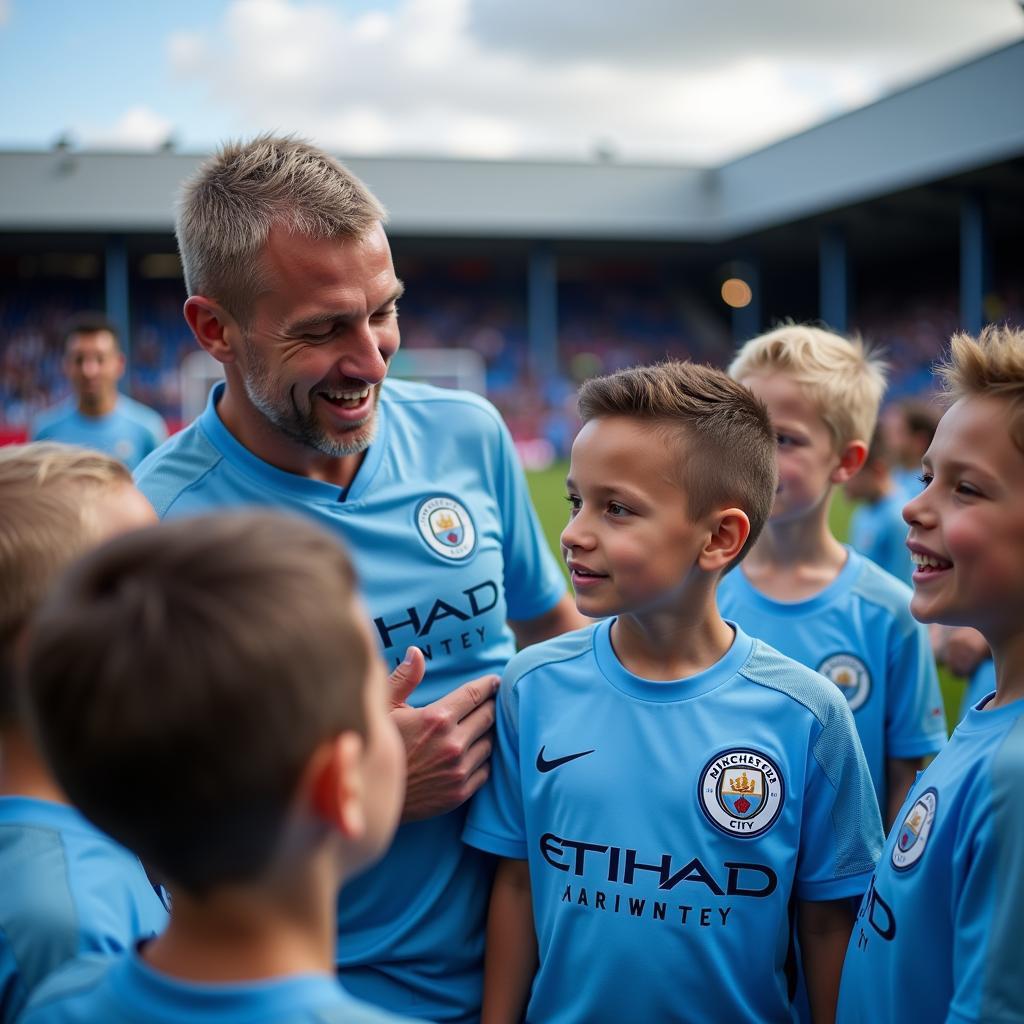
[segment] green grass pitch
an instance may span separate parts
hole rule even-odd
[[[533,501],[546,537],[559,562],[563,567],[558,542],[560,533],[567,519],[568,506],[566,501],[565,480],[568,464],[563,462],[554,464],[546,470],[528,472],[527,477]],[[950,730],[955,725],[964,687],[963,681],[941,668],[939,675],[947,717],[947,723]],[[847,538],[852,507],[841,490],[836,490],[831,511],[831,524],[836,536],[843,541]]]

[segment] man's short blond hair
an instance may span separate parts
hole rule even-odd
[[[935,368],[949,401],[981,396],[1003,399],[1008,403],[1007,425],[1012,442],[1024,455],[1024,330],[1006,325],[990,325],[983,330],[977,339],[963,332],[953,336],[947,358]]]
[[[6,720],[12,712],[13,695],[7,678],[15,639],[46,595],[59,572],[100,538],[103,526],[96,513],[94,497],[119,486],[131,486],[132,478],[124,464],[103,453],[53,442],[38,442],[0,448],[0,645],[0,720]]]
[[[243,327],[249,323],[253,301],[266,284],[260,254],[274,226],[311,239],[362,237],[387,216],[381,204],[357,177],[327,153],[299,139],[263,134],[247,142],[228,142],[183,185],[177,208],[176,233],[188,295],[202,295],[219,302]]]
[[[803,387],[830,431],[837,450],[856,439],[868,443],[872,437],[886,385],[887,364],[858,337],[848,338],[812,325],[787,324],[750,340],[743,345],[728,368],[729,375],[738,380],[775,373],[785,374]]]

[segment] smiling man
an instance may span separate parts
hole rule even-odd
[[[393,673],[395,715],[408,755],[409,780],[403,825],[387,858],[346,888],[341,900],[339,971],[352,993],[406,1015],[437,1021],[472,1022],[479,1014],[484,914],[492,867],[489,858],[460,844],[465,802],[488,776],[496,676],[515,649],[581,624],[538,526],[508,432],[493,407],[474,395],[385,379],[400,342],[397,303],[402,291],[383,226],[384,210],[363,184],[327,154],[293,139],[266,137],[221,149],[185,186],[176,228],[189,292],[184,314],[200,345],[224,366],[225,382],[213,388],[205,413],[140,466],[137,481],[163,518],[241,505],[274,505],[311,517],[346,540],[354,556],[379,644]]]

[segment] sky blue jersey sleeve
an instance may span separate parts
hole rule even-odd
[[[527,841],[520,768],[518,725],[518,689],[507,672],[500,687],[496,705],[495,745],[491,761],[491,775],[472,801],[463,835],[464,842],[487,852],[512,859],[527,859]]]
[[[808,755],[807,783],[796,876],[796,894],[800,900],[825,901],[860,895],[865,891],[881,851],[884,837],[874,786],[855,727],[852,714],[843,698],[837,695],[837,699],[830,702],[824,724]]]
[[[507,612],[509,620],[529,620],[550,611],[566,591],[565,579],[547,543],[532,503],[523,470],[506,426],[498,420],[500,459],[495,476],[498,504],[502,512],[504,532],[503,547]]]
[[[936,667],[926,626],[915,621],[893,623],[888,660],[889,686],[889,702],[886,712],[886,756],[894,758],[915,758],[937,753],[946,742],[946,720]]]
[[[963,871],[955,871],[953,939],[953,994],[948,1021],[953,1022],[1024,1022],[1024,984],[1021,979],[1020,953],[1024,940],[1024,808],[1019,797],[1019,782],[1024,776],[1024,716],[1013,727],[993,759],[987,782],[991,787],[991,805],[979,795],[969,820],[960,826],[959,841],[953,852],[953,865],[963,865]]]

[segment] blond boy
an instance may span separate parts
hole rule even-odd
[[[157,933],[166,923],[166,910],[137,858],[93,826],[72,807],[41,758],[20,714],[17,696],[18,661],[26,640],[28,620],[65,566],[104,538],[155,522],[155,511],[133,485],[128,470],[112,456],[51,442],[0,448],[0,843],[0,1022],[12,1022],[37,984],[62,963],[82,952],[110,952],[129,948],[136,939]]]
[[[910,1018],[919,1022],[1024,1021],[1024,979],[1020,968],[1021,924],[1024,919],[1024,811],[1019,788],[1024,774],[1024,331],[992,326],[977,339],[959,334],[940,373],[951,402],[923,459],[925,490],[904,508],[915,566],[912,612],[920,621],[978,628],[993,649],[997,689],[984,703],[970,709],[946,746],[915,783],[888,838],[852,938],[843,977],[840,1019],[845,1024],[885,1024]]]
[[[810,326],[787,325],[745,343],[728,370],[767,404],[777,441],[778,485],[767,526],[740,570],[725,579],[718,595],[721,613],[791,657],[830,678],[848,699],[871,772],[883,819],[891,823],[917,771],[945,742],[945,721],[935,667],[925,629],[911,618],[909,588],[836,539],[828,523],[834,487],[851,479],[863,466],[884,386],[884,366],[859,342]]]

